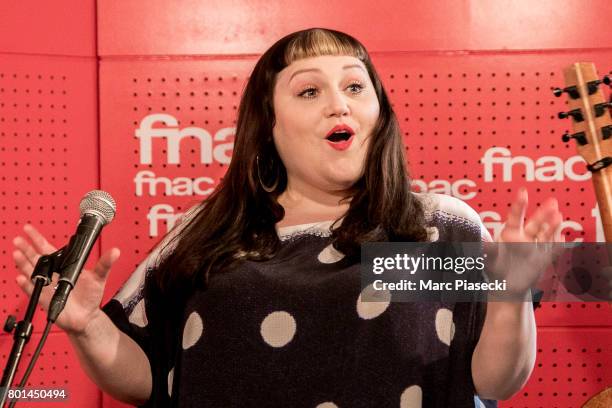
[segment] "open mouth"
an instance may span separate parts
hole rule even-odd
[[[346,131],[339,131],[333,133],[325,139],[333,143],[336,143],[346,141],[350,139],[352,135],[350,132]]]

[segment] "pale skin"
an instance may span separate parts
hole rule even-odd
[[[378,101],[368,74],[362,62],[355,58],[346,56],[323,56],[295,61],[278,74],[274,95],[276,122],[273,133],[274,143],[287,170],[288,186],[278,199],[285,210],[285,217],[276,226],[287,226],[341,218],[348,208],[348,202],[340,202],[350,187],[362,174],[370,136],[379,113]],[[151,368],[146,355],[136,343],[118,329],[100,308],[106,280],[112,266],[119,256],[119,249],[113,248],[102,255],[93,270],[84,270],[56,324],[66,332],[85,371],[99,387],[117,399],[136,405],[142,405],[150,397],[152,384]],[[508,399],[524,385],[532,371],[535,359],[536,331],[533,310],[529,302],[517,303],[489,302],[481,336],[472,358],[473,379],[478,394],[483,398]],[[501,237],[505,242],[532,242],[536,236],[539,242],[552,242],[561,218],[556,200],[547,200],[524,224],[523,220],[527,206],[527,193],[521,190],[514,202]],[[55,252],[55,248],[32,225],[25,225],[24,231],[27,238],[15,237],[13,258],[20,272],[15,281],[28,296],[34,287],[29,278],[40,255]],[[339,123],[348,124],[355,132],[355,138],[349,149],[341,151],[330,148],[325,139],[327,132]],[[46,310],[52,293],[52,284],[43,290],[40,303]]]
[[[278,226],[294,225],[340,218],[346,211],[349,204],[339,202],[346,192],[362,174],[369,138],[379,114],[379,104],[371,80],[363,63],[354,57],[340,56],[322,56],[295,61],[278,74],[274,94],[276,124],[273,130],[274,143],[287,170],[288,186],[278,199],[287,214]],[[331,148],[326,140],[327,133],[337,124],[346,124],[354,130],[355,138],[349,149],[339,152]]]
[[[55,323],[66,332],[84,370],[99,387],[121,401],[140,406],[149,398],[152,385],[151,371],[148,359],[142,349],[129,337],[118,329],[100,308],[106,280],[113,264],[120,256],[118,248],[113,248],[102,255],[93,270],[83,270],[77,284],[71,294],[64,310]],[[14,260],[20,272],[16,279],[17,284],[29,297],[34,286],[29,278],[40,255],[56,252],[56,248],[52,245],[32,225],[24,225],[24,231],[29,240],[17,236],[13,241],[16,249],[13,253]],[[40,299],[40,304],[46,311],[52,295],[53,283],[43,289]],[[124,375],[129,372],[129,376]]]

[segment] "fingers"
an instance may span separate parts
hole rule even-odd
[[[527,221],[524,221],[528,203],[528,195],[526,189],[521,188],[518,193],[512,205],[504,228],[505,240],[517,240],[523,242],[537,241],[540,242],[553,242],[557,241],[555,234],[562,221],[562,217],[558,207],[558,201],[554,198],[549,198],[543,203]]]
[[[47,254],[55,252],[56,248],[48,242],[44,236],[35,228],[29,224],[24,225],[24,230],[33,243],[34,247],[38,253],[43,254]]]
[[[539,230],[534,235],[536,239],[540,242],[545,242],[556,241],[556,234],[559,226],[562,220],[562,216],[559,212],[555,212],[551,216],[540,223]]]
[[[31,269],[35,266],[38,259],[42,254],[48,254],[56,251],[55,247],[48,242],[40,232],[36,230],[33,226],[26,224],[23,229],[29,239],[31,240],[31,244],[24,238],[20,236],[14,237],[13,242],[14,246],[23,254],[24,257],[16,256],[14,252],[13,257],[18,267],[22,270],[26,270]],[[29,268],[26,263],[29,263]]]
[[[30,263],[30,267],[33,267],[36,263],[41,254],[36,251],[33,246],[30,245],[25,239],[20,236],[13,238],[13,244],[23,256],[26,262]]]
[[[17,250],[13,252],[13,259],[16,265],[20,272],[22,274],[28,278],[30,277],[33,271],[33,266],[23,252]]]
[[[511,207],[507,219],[506,224],[506,228],[519,229],[523,228],[523,222],[525,215],[527,207],[528,201],[528,196],[526,188],[521,188],[518,193],[516,198]]]
[[[105,281],[112,266],[116,262],[120,255],[120,252],[118,248],[113,248],[103,254],[98,261],[94,269],[94,275],[100,280]]]
[[[549,241],[553,241],[555,233],[562,220],[562,216],[558,209],[558,204],[556,199],[552,198],[545,201],[542,205],[527,222],[525,226],[525,234],[529,237],[536,239],[540,242]]]
[[[560,236],[561,229],[560,227],[563,220],[563,216],[558,210],[554,215],[554,216],[550,225],[550,229],[545,239],[551,242],[561,242],[561,234]]]
[[[30,280],[30,279],[22,275],[18,275],[15,280],[16,280],[17,285],[29,296],[31,296],[33,289],[33,284]]]

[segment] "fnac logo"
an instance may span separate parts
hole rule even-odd
[[[157,113],[143,118],[134,135],[140,139],[140,164],[152,164],[153,138],[166,138],[166,164],[180,164],[180,143],[183,139],[192,137],[199,141],[200,149],[200,163],[205,164],[210,164],[214,161],[224,164],[229,164],[234,144],[233,141],[228,142],[229,137],[235,135],[235,128],[221,128],[213,137],[207,130],[197,127],[188,127],[180,129],[178,121],[173,115]],[[213,147],[213,140],[217,143]]]

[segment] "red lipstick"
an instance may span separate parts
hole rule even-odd
[[[354,133],[353,129],[349,125],[344,124],[337,125],[328,132],[326,136],[326,140],[331,147],[337,150],[341,151],[345,150],[349,148],[354,138]]]
[[[348,140],[341,141],[337,142],[333,142],[327,139],[327,143],[333,148],[337,150],[342,151],[348,149],[352,143],[354,137],[355,136],[351,135]]]

